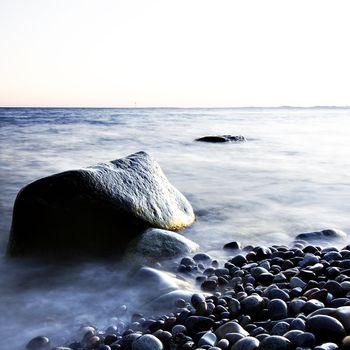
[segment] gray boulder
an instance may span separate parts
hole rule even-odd
[[[171,231],[153,228],[150,228],[134,239],[128,246],[125,257],[126,261],[139,264],[150,264],[165,259],[188,255],[198,250],[199,246],[194,242],[187,238],[177,233]]]
[[[191,205],[181,193],[170,184],[157,162],[145,152],[138,152],[127,157],[83,169],[68,171],[37,180],[23,188],[19,193],[15,201],[12,225],[8,247],[8,254],[12,256],[73,256],[90,255],[101,256],[116,255],[123,251],[131,240],[148,228],[153,227],[176,231],[192,224],[195,218]]]

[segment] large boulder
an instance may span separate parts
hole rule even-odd
[[[147,228],[153,227],[176,231],[192,224],[195,218],[191,205],[181,193],[170,184],[157,162],[145,152],[138,152],[127,157],[83,169],[68,171],[37,180],[23,188],[19,193],[15,201],[12,225],[8,247],[8,254],[12,256],[72,256],[91,255],[102,256],[115,255],[123,251],[129,242]]]
[[[150,228],[137,237],[132,241],[130,243],[126,251],[125,259],[130,262],[140,264],[151,264],[166,259],[188,255],[198,250],[199,246],[194,242],[180,234],[166,230],[154,228]]]

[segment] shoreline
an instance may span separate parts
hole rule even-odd
[[[191,300],[177,298],[173,304],[173,312],[156,317],[145,317],[137,312],[132,316],[129,325],[121,322],[102,330],[90,325],[80,328],[80,339],[53,348],[45,337],[34,339],[30,342],[41,342],[45,349],[102,350],[130,349],[134,350],[189,349],[231,350],[248,349],[285,349],[308,348],[317,350],[338,349],[350,349],[350,243],[342,249],[331,247],[324,248],[301,241],[295,241],[294,245],[289,248],[283,245],[248,247],[241,249],[239,243],[231,242],[229,246],[233,256],[222,265],[205,253],[199,253],[179,260],[177,269],[179,274],[196,282],[197,287],[203,292],[191,293]],[[29,342],[28,350],[36,350],[40,347],[32,347]]]

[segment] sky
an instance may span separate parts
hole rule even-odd
[[[0,106],[119,107],[231,107],[254,106],[313,106],[317,105],[338,106],[350,105],[350,0],[344,0],[138,0],[0,0]]]

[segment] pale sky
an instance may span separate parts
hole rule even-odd
[[[0,106],[86,106],[109,107],[144,106],[213,107],[258,106],[279,106],[350,105],[350,0],[344,0],[155,0],[0,0]]]

